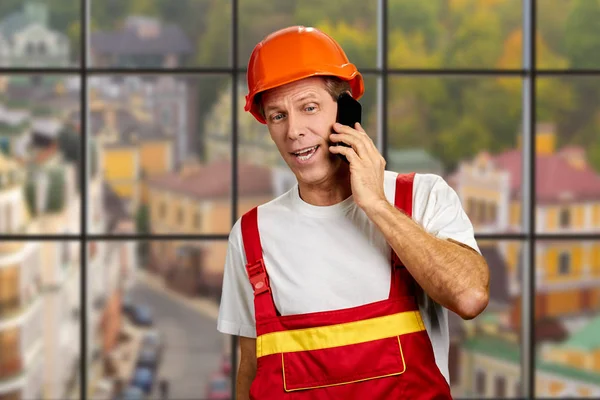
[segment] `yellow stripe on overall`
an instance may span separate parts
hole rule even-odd
[[[323,349],[367,342],[425,330],[421,316],[418,311],[408,311],[390,315],[352,322],[326,326],[268,333],[257,337],[256,346],[257,357],[281,353]]]

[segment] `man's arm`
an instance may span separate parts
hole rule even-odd
[[[239,340],[241,355],[236,384],[236,400],[249,400],[249,394],[251,385],[255,377],[257,365],[256,352],[256,338],[241,337],[240,335]]]
[[[380,229],[391,246],[414,278],[430,297],[436,302],[460,315],[464,319],[472,319],[484,310],[488,303],[489,291],[489,272],[485,259],[476,252],[458,245],[448,240],[438,239],[424,230],[410,218],[387,201],[384,190],[385,160],[370,137],[358,122],[353,128],[336,123],[332,126],[336,132],[329,135],[332,143],[343,142],[351,146],[329,146],[330,153],[345,155],[349,162],[351,187],[355,202]]]
[[[485,259],[476,251],[468,246],[450,239],[446,240],[437,238],[427,232],[404,213],[385,200],[364,208],[367,215],[379,228],[404,265],[422,288],[436,302],[454,312],[464,319],[472,319],[481,313],[487,306],[489,295],[489,271]]]

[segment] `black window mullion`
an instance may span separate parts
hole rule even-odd
[[[232,68],[230,72],[232,79],[231,83],[232,89],[231,94],[232,98],[231,105],[231,130],[232,134],[231,139],[231,169],[232,173],[231,180],[232,184],[231,193],[232,193],[231,202],[232,207],[231,212],[231,226],[233,226],[238,218],[237,212],[238,206],[238,114],[237,106],[238,102],[238,80],[239,76],[238,65],[238,29],[239,25],[238,18],[238,11],[239,7],[238,0],[231,0],[232,23],[231,36],[231,62]],[[238,337],[232,334],[231,339],[231,352],[230,356],[231,362],[231,382],[232,398],[235,398],[236,389],[238,357],[237,358]]]
[[[80,58],[79,65],[80,87],[80,120],[81,124],[80,129],[80,135],[81,139],[79,175],[81,200],[80,213],[81,222],[80,231],[80,308],[81,311],[80,326],[81,337],[80,338],[80,383],[80,399],[87,400],[88,374],[87,352],[88,346],[87,339],[88,335],[87,316],[87,267],[88,263],[87,256],[87,176],[88,172],[87,161],[87,115],[88,111],[87,86],[87,73],[88,61],[87,57],[88,21],[88,7],[90,0],[80,0]]]
[[[458,75],[499,76],[523,77],[528,88],[522,97],[529,110],[527,126],[523,126],[523,144],[527,152],[527,163],[523,165],[522,173],[527,180],[529,198],[523,212],[529,228],[520,234],[475,234],[476,239],[515,240],[525,241],[528,256],[524,260],[522,310],[525,315],[523,319],[521,349],[522,384],[523,396],[530,398],[535,397],[535,299],[536,241],[541,240],[600,240],[600,233],[550,234],[536,232],[536,147],[535,136],[537,121],[536,106],[537,102],[536,83],[538,75],[544,77],[581,76],[600,76],[600,69],[563,70],[555,69],[538,71],[536,59],[537,0],[523,0],[523,29],[530,38],[530,44],[522,50],[527,53],[528,65],[521,69],[466,69],[388,68],[388,0],[378,0],[381,13],[378,29],[380,36],[378,45],[381,52],[377,67],[360,69],[362,73],[376,75],[381,81],[378,107],[380,119],[380,149],[386,160],[388,153],[388,81],[390,76],[453,76]],[[80,65],[66,68],[34,68],[14,67],[0,68],[0,74],[18,75],[49,74],[65,76],[76,75],[80,77],[80,112],[81,134],[79,167],[80,199],[80,234],[50,235],[1,235],[2,240],[37,241],[78,241],[80,245],[80,399],[87,399],[88,395],[88,323],[88,274],[88,245],[90,241],[131,240],[227,240],[228,235],[122,235],[88,234],[88,138],[87,134],[88,112],[88,76],[101,76],[111,74],[134,75],[231,74],[231,183],[231,226],[238,220],[238,167],[238,146],[239,142],[238,115],[239,81],[247,70],[245,65],[240,65],[239,54],[239,0],[231,0],[232,23],[231,30],[231,67],[190,67],[172,69],[100,68],[90,67],[88,58],[91,0],[80,0]],[[231,364],[232,396],[235,397],[238,359],[238,336],[231,336]]]

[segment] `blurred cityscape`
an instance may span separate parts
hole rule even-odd
[[[243,111],[245,82],[240,74],[238,98],[233,100],[230,74],[170,74],[171,68],[201,66],[230,67],[230,6],[220,1],[110,0],[91,2],[90,63],[96,68],[165,68],[162,74],[93,75],[87,81],[88,110],[81,109],[81,77],[35,73],[0,75],[0,235],[80,235],[82,177],[87,185],[87,234],[115,235],[228,234],[231,224],[231,169],[232,101],[238,101],[238,215],[287,191],[296,183],[264,128]],[[82,261],[79,241],[0,241],[0,400],[80,398],[81,310],[87,310],[87,397],[97,399],[188,398],[229,399],[231,395],[230,339],[215,331],[227,241],[223,240],[165,240],[91,241],[87,250],[87,288],[81,288]],[[490,306],[474,321],[464,321],[450,312],[450,374],[455,398],[520,398],[521,270],[535,267],[536,395],[543,397],[600,397],[600,234],[597,240],[536,240],[536,265],[523,264],[523,242],[508,240],[478,240],[491,271]],[[440,174],[455,189],[477,233],[512,234],[522,232],[522,200],[521,77],[421,77],[393,75],[388,80],[388,170]],[[538,77],[536,92],[536,233],[600,233],[600,79],[572,75],[565,77]],[[389,0],[389,67],[430,68],[521,68],[521,1],[434,0]],[[254,44],[272,30],[296,23],[317,26],[336,36],[359,68],[376,66],[376,2],[321,4],[315,0],[280,2],[260,0],[240,0],[240,60],[244,65]],[[80,60],[79,10],[66,0],[3,0],[0,4],[0,67],[78,67]],[[600,32],[592,28],[600,17],[599,2],[574,0],[539,3],[538,63],[540,68],[600,68]],[[366,130],[376,139],[381,105],[377,101],[376,76],[365,76],[367,93],[362,100]],[[81,139],[87,137],[87,165],[82,165]],[[86,290],[87,304],[80,304],[81,290]]]

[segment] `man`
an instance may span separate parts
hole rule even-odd
[[[488,269],[474,239],[473,229],[455,192],[438,176],[430,174],[398,174],[385,170],[385,161],[360,124],[353,127],[336,124],[337,98],[345,92],[358,99],[364,92],[363,78],[334,39],[313,28],[290,27],[269,35],[253,49],[248,68],[248,95],[245,109],[268,128],[272,140],[297,179],[297,185],[287,193],[246,213],[233,227],[229,240],[218,325],[219,332],[240,336],[241,358],[237,382],[236,399],[442,399],[451,398],[448,379],[448,308],[465,319],[474,318],[488,305]]]

